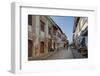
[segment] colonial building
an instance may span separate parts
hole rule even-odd
[[[85,48],[85,50],[89,50],[87,49],[88,47],[88,18],[86,17],[75,17],[74,21],[73,34],[73,43],[74,43],[76,48],[78,49],[83,48],[81,49]],[[87,51],[85,51],[86,56],[87,55]],[[83,52],[81,50],[78,51]]]
[[[42,57],[50,53],[51,52],[57,51],[58,50],[62,48],[65,48],[67,44],[65,43],[67,43],[67,39],[66,35],[65,35],[57,24],[48,16],[42,16],[28,15],[28,59],[32,59]]]

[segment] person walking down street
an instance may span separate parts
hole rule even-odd
[[[67,43],[67,49],[68,51],[69,42],[68,40]]]

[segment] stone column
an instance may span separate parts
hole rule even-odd
[[[34,43],[35,51],[35,55],[38,56],[40,55],[40,42],[39,38],[40,26],[40,16],[35,16],[35,23],[36,21],[35,26],[35,36]]]
[[[44,40],[45,44],[45,48],[44,46],[45,50],[44,48],[45,53],[48,53],[48,20],[46,20],[45,29],[45,42]]]
[[[52,45],[51,46],[53,50],[54,48],[54,40],[52,38]]]
[[[33,44],[32,53],[32,57],[36,56],[35,55],[35,27],[36,23],[35,16],[32,16],[32,32],[33,38],[32,36],[33,40]]]
[[[53,38],[54,34],[53,36],[53,25],[51,28],[51,48],[54,49],[54,45]]]

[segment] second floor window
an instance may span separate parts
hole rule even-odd
[[[28,25],[31,25],[32,27],[32,15],[28,15]]]
[[[59,33],[58,32],[58,37],[61,38],[61,34]]]
[[[44,30],[45,26],[45,23],[42,21],[40,21],[41,32],[42,30],[44,33],[45,28]]]
[[[51,34],[51,28],[48,28],[49,32],[50,36]]]

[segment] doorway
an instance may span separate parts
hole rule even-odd
[[[44,53],[44,42],[42,42],[44,41],[40,42],[40,53]]]
[[[28,40],[28,57],[32,57],[32,48],[33,44],[32,40]]]

